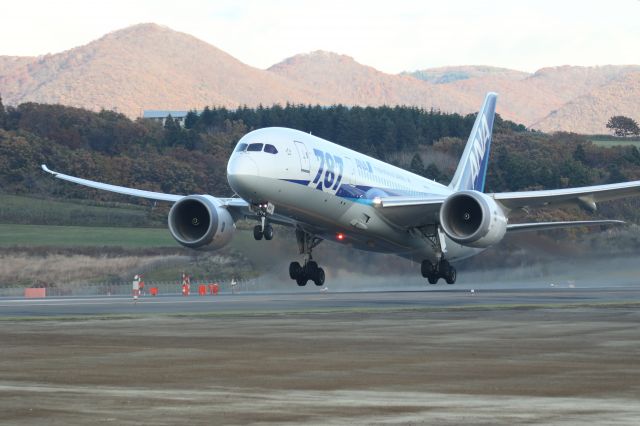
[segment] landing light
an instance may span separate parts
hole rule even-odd
[[[345,237],[346,236],[342,233],[338,233],[337,232],[336,237],[338,241],[343,241]]]

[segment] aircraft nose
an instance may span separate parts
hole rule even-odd
[[[255,160],[245,153],[239,153],[234,155],[233,155],[228,164],[227,169],[227,176],[230,186],[237,192],[241,192],[243,181],[250,177],[259,177],[259,169]]]

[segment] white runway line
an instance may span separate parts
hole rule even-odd
[[[41,299],[34,300],[30,299],[19,299],[4,301],[0,303],[0,307],[14,307],[15,305],[36,306],[76,306],[89,305],[93,306],[98,305],[113,305],[132,304],[135,302],[128,298],[119,298],[117,299],[53,299],[49,300]],[[200,300],[196,299],[184,300],[177,298],[172,300],[139,299],[136,304],[169,304],[192,303],[204,303],[239,302],[243,300],[229,299],[222,300],[218,299]]]

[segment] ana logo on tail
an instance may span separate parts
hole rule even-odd
[[[483,182],[477,182],[479,174],[483,180],[484,178],[484,173],[480,174],[485,164],[484,159],[487,153],[486,150],[487,144],[491,136],[491,133],[484,113],[481,118],[480,124],[470,152],[469,164],[471,168],[471,182],[473,187],[481,189],[483,188]]]
[[[495,114],[495,108],[497,96],[495,93],[488,93],[482,107],[477,116],[472,130],[457,168],[449,187],[455,191],[466,190],[475,190],[483,193],[492,136],[492,131]]]

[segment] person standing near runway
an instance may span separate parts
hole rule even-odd
[[[137,302],[139,297],[140,291],[140,277],[139,275],[135,275],[133,280],[132,285],[133,298],[134,302]]]

